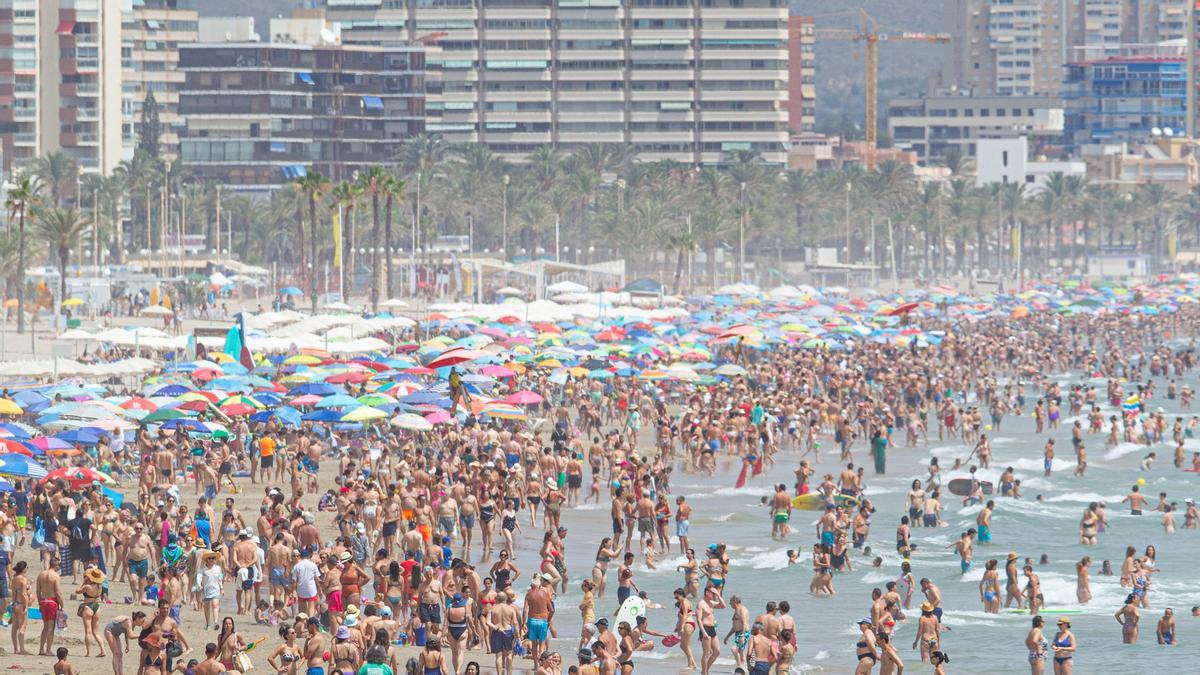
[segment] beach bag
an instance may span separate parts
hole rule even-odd
[[[239,652],[235,658],[236,665],[241,672],[247,672],[253,669],[253,664],[248,654],[244,652]]]
[[[35,519],[34,532],[31,545],[34,550],[38,550],[44,547],[45,543],[45,529],[43,521],[40,517]]]

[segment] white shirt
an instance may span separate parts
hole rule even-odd
[[[204,599],[213,599],[220,596],[223,579],[223,572],[219,565],[214,565],[202,570],[199,574],[199,583]]]
[[[312,598],[318,595],[317,579],[320,577],[320,571],[316,563],[309,559],[303,559],[294,565],[292,571],[292,577],[296,584],[296,589],[297,595],[301,598]]]

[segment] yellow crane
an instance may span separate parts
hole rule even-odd
[[[846,40],[866,43],[865,76],[865,93],[866,115],[865,126],[866,148],[866,169],[873,170],[876,166],[876,149],[878,129],[878,46],[880,41],[911,41],[941,44],[950,42],[951,36],[946,33],[930,33],[918,31],[898,30],[887,32],[881,29],[881,24],[864,10],[860,9],[859,14],[861,25],[860,29],[816,28],[814,32],[816,39],[839,40]]]

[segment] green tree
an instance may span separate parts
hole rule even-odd
[[[385,195],[387,183],[391,177],[383,167],[378,165],[374,165],[359,174],[358,181],[363,193],[371,198],[372,218],[372,228],[370,237],[371,267],[371,285],[369,293],[373,312],[377,310],[379,298],[380,267],[379,262],[379,243],[381,222],[380,218],[381,198]]]
[[[138,128],[138,138],[137,149],[156,159],[159,155],[162,126],[160,120],[160,107],[152,91],[148,91],[142,105],[141,122]]]
[[[56,151],[44,156],[36,158],[33,162],[31,168],[32,173],[44,187],[52,204],[59,206],[65,204],[69,196],[74,194],[77,188],[78,168],[74,161],[61,151]]]
[[[303,195],[307,202],[310,226],[309,239],[309,281],[311,309],[315,315],[317,308],[317,272],[318,268],[317,257],[318,224],[317,217],[317,201],[329,190],[330,184],[327,178],[315,171],[310,171],[295,180],[298,191]],[[304,261],[302,252],[301,257],[301,269],[304,270]],[[299,226],[302,233],[303,229],[302,222]]]
[[[32,208],[39,203],[40,184],[36,176],[18,175],[14,179],[8,190],[6,201],[8,212],[16,215],[18,223],[18,234],[16,268],[16,286],[18,333],[24,333],[25,321],[24,307],[25,287],[25,268],[26,218]]]
[[[35,235],[37,239],[47,244],[57,261],[60,278],[59,301],[66,299],[66,270],[69,262],[71,250],[84,230],[90,225],[90,219],[73,206],[53,207],[38,210],[35,215]]]

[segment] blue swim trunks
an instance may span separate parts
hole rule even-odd
[[[527,621],[528,638],[533,642],[541,642],[546,641],[548,634],[548,621],[544,619],[529,618]]]
[[[821,533],[821,542],[823,545],[827,545],[831,547],[834,545],[835,541],[834,533],[831,531],[826,531]]]

